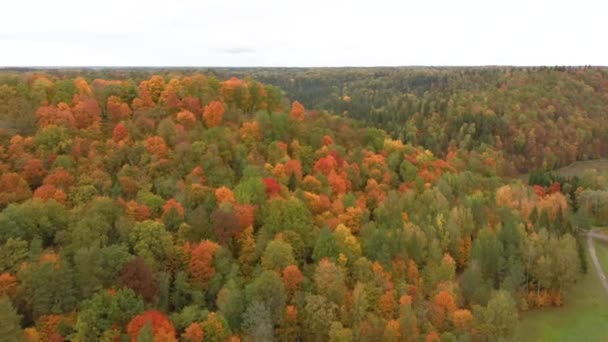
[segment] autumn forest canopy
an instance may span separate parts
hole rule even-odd
[[[608,157],[608,70],[600,68],[499,68],[189,69],[110,69],[0,70],[0,341],[484,341],[511,337],[523,312],[569,305],[569,291],[590,269],[583,232],[593,226],[608,226],[608,175],[593,171],[567,178],[551,171],[575,162]]]

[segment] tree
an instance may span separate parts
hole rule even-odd
[[[0,215],[0,225],[2,228],[0,231],[0,241],[5,241],[10,238],[30,241],[36,237],[42,239],[43,245],[47,246],[52,243],[57,233],[66,229],[68,225],[68,213],[63,206],[53,200],[46,202],[34,199],[25,202],[21,204],[10,204]]]
[[[564,234],[559,240],[554,237],[556,246],[550,248],[550,252],[553,256],[555,266],[553,270],[558,288],[559,292],[563,291],[563,289],[576,282],[580,274],[580,259],[578,255],[576,240],[569,234]]]
[[[452,312],[451,319],[452,323],[457,330],[463,331],[467,331],[470,327],[473,321],[473,317],[470,311],[465,309],[459,309]]]
[[[199,284],[205,289],[208,285],[209,281],[215,276],[215,269],[213,266],[213,255],[221,248],[217,244],[209,240],[205,240],[192,248],[188,268],[193,280]]]
[[[247,284],[245,291],[248,303],[259,302],[268,308],[270,312],[273,325],[282,322],[286,299],[285,288],[281,279],[276,272],[267,270],[264,271],[248,285]]]
[[[343,303],[346,292],[346,286],[344,280],[344,274],[336,265],[327,259],[323,259],[319,263],[315,271],[314,278],[315,285],[317,289],[317,293],[323,296],[329,300],[339,305]]]
[[[14,296],[17,286],[17,282],[16,277],[8,273],[4,273],[0,274],[0,296],[7,296],[12,298]]]
[[[242,321],[242,316],[245,304],[245,297],[241,289],[234,280],[230,279],[226,285],[220,290],[217,296],[216,303],[219,311],[229,324],[232,330],[236,331],[240,328]]]
[[[326,226],[320,232],[315,244],[312,256],[314,260],[319,262],[326,258],[333,258],[337,257],[338,251],[334,235],[330,231]]]
[[[205,106],[203,116],[205,123],[208,128],[212,128],[220,125],[222,121],[224,113],[224,104],[220,101],[214,101]]]
[[[500,290],[496,292],[490,300],[486,308],[477,315],[482,321],[485,332],[490,336],[497,336],[508,337],[513,333],[518,321],[518,314],[515,302],[511,296],[505,291]]]
[[[88,97],[84,97],[79,100],[75,105],[72,110],[75,122],[75,126],[80,129],[86,129],[99,126],[101,121],[101,110],[96,100],[92,98]]]
[[[266,192],[269,198],[276,196],[279,196],[281,188],[279,184],[274,179],[270,178],[264,178],[263,181],[266,188]]]
[[[147,151],[151,154],[155,155],[158,158],[162,158],[166,156],[167,152],[167,147],[163,138],[158,136],[152,136],[154,137],[149,137],[145,142],[145,147]]]
[[[63,126],[49,125],[37,131],[34,138],[39,150],[43,153],[65,153],[71,148],[73,141],[71,136],[67,128]]]
[[[384,318],[389,320],[393,318],[397,307],[397,303],[395,299],[395,290],[389,290],[380,296],[378,303],[380,313]]]
[[[256,243],[255,239],[253,235],[253,226],[250,225],[243,231],[238,239],[239,252],[238,258],[239,262],[243,265],[243,269],[246,274],[248,274],[252,267],[256,257],[255,253],[256,247]]]
[[[75,330],[73,338],[79,341],[97,341],[103,336],[114,331],[115,329],[122,330],[131,319],[136,315],[140,314],[144,309],[144,304],[141,298],[137,296],[131,289],[120,289],[116,292],[104,290],[96,294],[90,299],[83,303],[74,328]]]
[[[188,342],[203,342],[204,334],[204,333],[199,323],[191,323],[185,330],[183,334],[181,335],[182,339]]]
[[[214,342],[223,342],[227,340],[231,332],[229,328],[228,324],[221,314],[210,312],[207,317],[201,324],[204,334],[205,341]]]
[[[68,190],[72,186],[73,186],[76,180],[74,176],[71,172],[67,170],[62,167],[57,168],[44,179],[43,183],[46,185],[52,185],[56,187],[64,190]]]
[[[329,342],[349,342],[353,341],[353,334],[351,329],[345,327],[339,322],[332,322],[330,327],[329,334]]]
[[[28,184],[26,180],[19,175],[15,173],[3,173],[0,177],[0,208],[5,206],[13,202],[19,202],[31,197],[31,192]]]
[[[2,295],[0,298],[0,340],[5,341],[14,341],[16,342],[25,340],[21,328],[20,324],[21,318],[14,309],[12,304],[10,300],[7,296]]]
[[[328,301],[325,297],[318,295],[307,294],[304,299],[303,322],[305,332],[314,340],[327,340],[330,326],[336,317],[338,308],[336,304]]]
[[[109,118],[112,123],[117,123],[121,121],[129,119],[132,114],[131,109],[128,104],[123,102],[119,97],[113,95],[113,96],[108,97],[106,106],[106,110]]]
[[[23,168],[23,174],[25,178],[28,182],[32,188],[39,186],[42,182],[47,173],[44,167],[42,160],[36,158],[32,158],[27,161]]]
[[[440,329],[444,329],[446,321],[456,309],[455,301],[453,296],[449,291],[443,290],[434,296],[433,301],[433,306],[431,312],[432,323],[436,328]]]
[[[215,192],[216,201],[220,204],[224,203],[228,203],[235,204],[235,200],[234,193],[228,188],[224,186],[223,186],[216,189]]]
[[[126,127],[121,123],[119,123],[114,127],[113,132],[113,140],[118,143],[125,140],[129,137],[129,133]]]
[[[234,207],[228,204],[222,204],[219,209],[214,210],[211,216],[216,238],[220,244],[225,245],[231,242],[233,237],[237,236],[242,232],[241,223],[234,211]]]
[[[304,278],[302,274],[297,265],[288,265],[283,269],[282,274],[282,279],[286,289],[290,293],[292,293],[298,289]]]
[[[132,289],[136,293],[142,296],[145,302],[150,303],[156,296],[158,289],[156,281],[152,272],[141,257],[137,257],[124,265],[119,279],[122,286]]]
[[[281,240],[275,239],[268,244],[262,256],[261,261],[262,265],[265,269],[278,271],[283,269],[288,266],[295,263],[293,252],[291,245]]]
[[[297,233],[304,242],[308,245],[312,245],[312,238],[313,224],[310,212],[303,202],[296,198],[292,197],[287,200],[279,199],[273,199],[266,203],[262,209],[261,218],[263,224],[261,230],[268,236],[273,236],[278,233],[289,229]]]
[[[19,272],[18,277],[21,283],[19,289],[33,317],[37,318],[46,314],[57,314],[69,312],[75,308],[77,303],[76,290],[74,287],[73,272],[68,263],[58,261],[56,256],[50,255],[49,261],[42,261],[39,263],[30,265]]]
[[[167,262],[174,251],[173,242],[173,236],[165,228],[163,224],[155,221],[147,220],[148,221],[138,222],[134,225],[129,234],[130,244],[138,256],[142,257],[148,265],[155,267],[163,263]]]
[[[399,321],[393,319],[388,321],[384,329],[383,336],[383,341],[400,341],[401,336],[401,332],[400,325]]]
[[[38,119],[38,125],[43,128],[54,125],[65,127],[74,127],[76,123],[71,109],[68,104],[64,103],[60,103],[56,106],[42,106],[36,111],[36,115]]]
[[[131,342],[137,342],[140,332],[145,325],[149,324],[151,325],[152,333],[154,340],[171,341],[177,341],[175,337],[175,329],[169,320],[161,311],[150,310],[134,317],[129,323],[127,327],[127,331],[131,338]]]
[[[27,259],[28,255],[28,242],[24,240],[19,239],[15,239],[9,238],[0,248],[0,272],[8,272],[15,273],[20,267],[22,263]]]
[[[290,112],[290,116],[296,120],[301,121],[303,120],[305,112],[305,108],[304,107],[300,102],[296,101],[295,100],[292,104],[291,110]]]
[[[195,116],[192,112],[185,110],[177,113],[176,116],[178,122],[188,129],[193,128],[193,127],[196,123],[196,118]]]
[[[408,295],[404,295],[400,298],[399,309],[399,323],[401,331],[401,336],[409,337],[409,340],[414,341],[418,340],[419,336],[418,323],[417,318],[413,310],[412,305],[412,297]]]
[[[253,341],[274,341],[275,337],[270,310],[265,305],[260,302],[255,301],[248,307],[244,314],[243,321],[243,329],[247,336]]]
[[[170,230],[175,231],[184,220],[185,211],[181,203],[172,198],[165,203],[162,209],[163,213],[162,217],[164,223]]]

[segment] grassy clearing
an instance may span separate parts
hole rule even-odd
[[[597,240],[599,239],[594,239],[594,244],[596,251],[597,256],[600,262],[605,273],[606,274],[608,275],[608,242]]]
[[[596,159],[598,160],[578,161],[573,163],[569,165],[552,171],[552,172],[556,174],[567,178],[575,176],[582,177],[586,171],[590,169],[594,169],[601,173],[608,172],[608,159]],[[524,182],[527,183],[529,179],[529,174],[525,173],[527,174],[522,174],[517,177]]]
[[[557,174],[565,177],[569,177],[576,176],[581,177],[585,171],[591,169],[596,169],[599,173],[608,172],[608,159],[600,159],[596,160],[581,161],[575,162],[565,167],[553,171]]]
[[[570,290],[566,297],[566,304],[560,308],[551,308],[540,310],[533,310],[520,315],[520,323],[512,340],[517,341],[608,341],[608,297],[601,285],[592,264],[590,264],[588,273]],[[608,270],[608,244],[596,243],[596,250],[598,257],[603,264],[604,269]]]

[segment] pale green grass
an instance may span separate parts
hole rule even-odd
[[[587,274],[582,277],[580,281],[571,288],[566,297],[566,304],[560,308],[551,308],[526,312],[520,315],[520,323],[512,341],[608,341],[608,297],[601,285],[593,265],[589,261],[589,269]],[[608,270],[608,245],[601,243],[596,243],[596,252],[605,269]]]
[[[608,242],[603,241],[596,239],[594,239],[594,245],[596,250],[596,254],[604,271],[604,273],[608,275]]]

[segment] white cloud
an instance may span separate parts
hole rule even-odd
[[[22,0],[3,3],[3,17],[0,23],[0,66],[130,65],[153,66],[329,66],[420,65],[555,65],[608,64],[608,50],[604,41],[603,13],[608,5],[592,0],[568,1],[529,0],[497,1],[468,0],[392,1],[387,0],[355,1],[310,0],[306,1],[270,0],[193,1],[187,0],[159,1],[111,0],[92,2],[69,0],[40,1]]]

